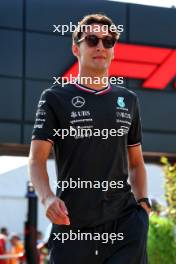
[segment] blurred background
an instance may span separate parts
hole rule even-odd
[[[76,60],[71,51],[71,32],[61,33],[54,31],[54,25],[65,25],[76,24],[83,16],[92,13],[104,13],[112,18],[116,26],[121,25],[121,38],[115,49],[115,57],[110,69],[110,75],[124,78],[123,86],[137,93],[140,103],[143,132],[143,152],[148,174],[149,188],[149,196],[152,200],[155,213],[151,218],[151,226],[149,236],[149,255],[151,264],[171,264],[176,263],[175,225],[176,221],[176,167],[175,163],[176,151],[176,32],[176,0],[170,1],[133,1],[77,0],[0,0],[0,213],[0,228],[6,228],[9,234],[4,234],[9,252],[14,244],[10,242],[15,234],[22,243],[24,239],[24,224],[29,214],[29,198],[27,188],[28,177],[27,170],[27,162],[32,129],[38,100],[42,91],[52,85],[54,81],[53,77],[67,76],[71,74],[76,75],[77,71]],[[43,208],[38,201],[37,230],[41,232],[39,242],[47,241],[49,226],[49,222],[45,216]],[[48,161],[48,168],[51,184],[54,190],[55,172],[54,162],[52,158]],[[4,246],[0,241],[0,256]],[[161,250],[167,251],[166,256]],[[155,247],[159,242],[159,248]],[[172,246],[167,242],[171,241]]]

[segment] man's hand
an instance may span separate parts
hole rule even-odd
[[[63,201],[59,198],[54,195],[47,197],[45,201],[42,203],[44,203],[45,211],[46,216],[50,219],[52,223],[60,225],[70,225],[70,221],[68,216],[68,212],[66,207],[64,201]]]
[[[141,202],[138,204],[144,208],[144,211],[145,209],[149,216],[152,212],[152,209],[148,207],[146,203],[145,202]]]

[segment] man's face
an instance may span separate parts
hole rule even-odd
[[[15,237],[12,237],[10,241],[13,246],[16,246],[17,245],[19,240]]]
[[[73,51],[74,55],[78,58],[80,65],[81,68],[85,68],[83,69],[89,71],[93,71],[101,74],[108,70],[109,67],[114,56],[114,47],[110,48],[105,48],[103,45],[102,40],[99,40],[97,46],[93,47],[89,47],[85,40],[82,40],[79,45],[74,44],[73,47]],[[112,37],[112,36],[107,30],[105,33],[105,29],[100,24],[92,24],[91,26],[91,30],[88,30],[82,34],[81,39],[86,36],[89,35],[95,35],[99,38],[105,38],[103,37],[108,36]],[[97,25],[98,25],[99,32],[97,32]]]

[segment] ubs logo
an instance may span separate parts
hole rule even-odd
[[[72,119],[73,118],[80,117],[86,117],[90,116],[90,111],[72,111],[71,114]]]
[[[84,98],[80,96],[75,96],[77,97],[73,97],[71,101],[71,102],[74,107],[81,108],[85,103],[85,99]]]

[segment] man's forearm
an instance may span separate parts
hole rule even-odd
[[[140,165],[131,169],[130,170],[130,174],[129,178],[132,189],[133,192],[136,199],[136,200],[141,198],[143,197],[147,197],[147,176],[145,166],[142,164],[140,164]]]
[[[38,194],[40,199],[43,204],[45,200],[45,199],[50,196],[54,194],[53,193],[51,190],[49,183],[49,179],[46,168],[46,165],[35,160],[30,159],[29,162],[29,172],[30,178],[35,189]]]

